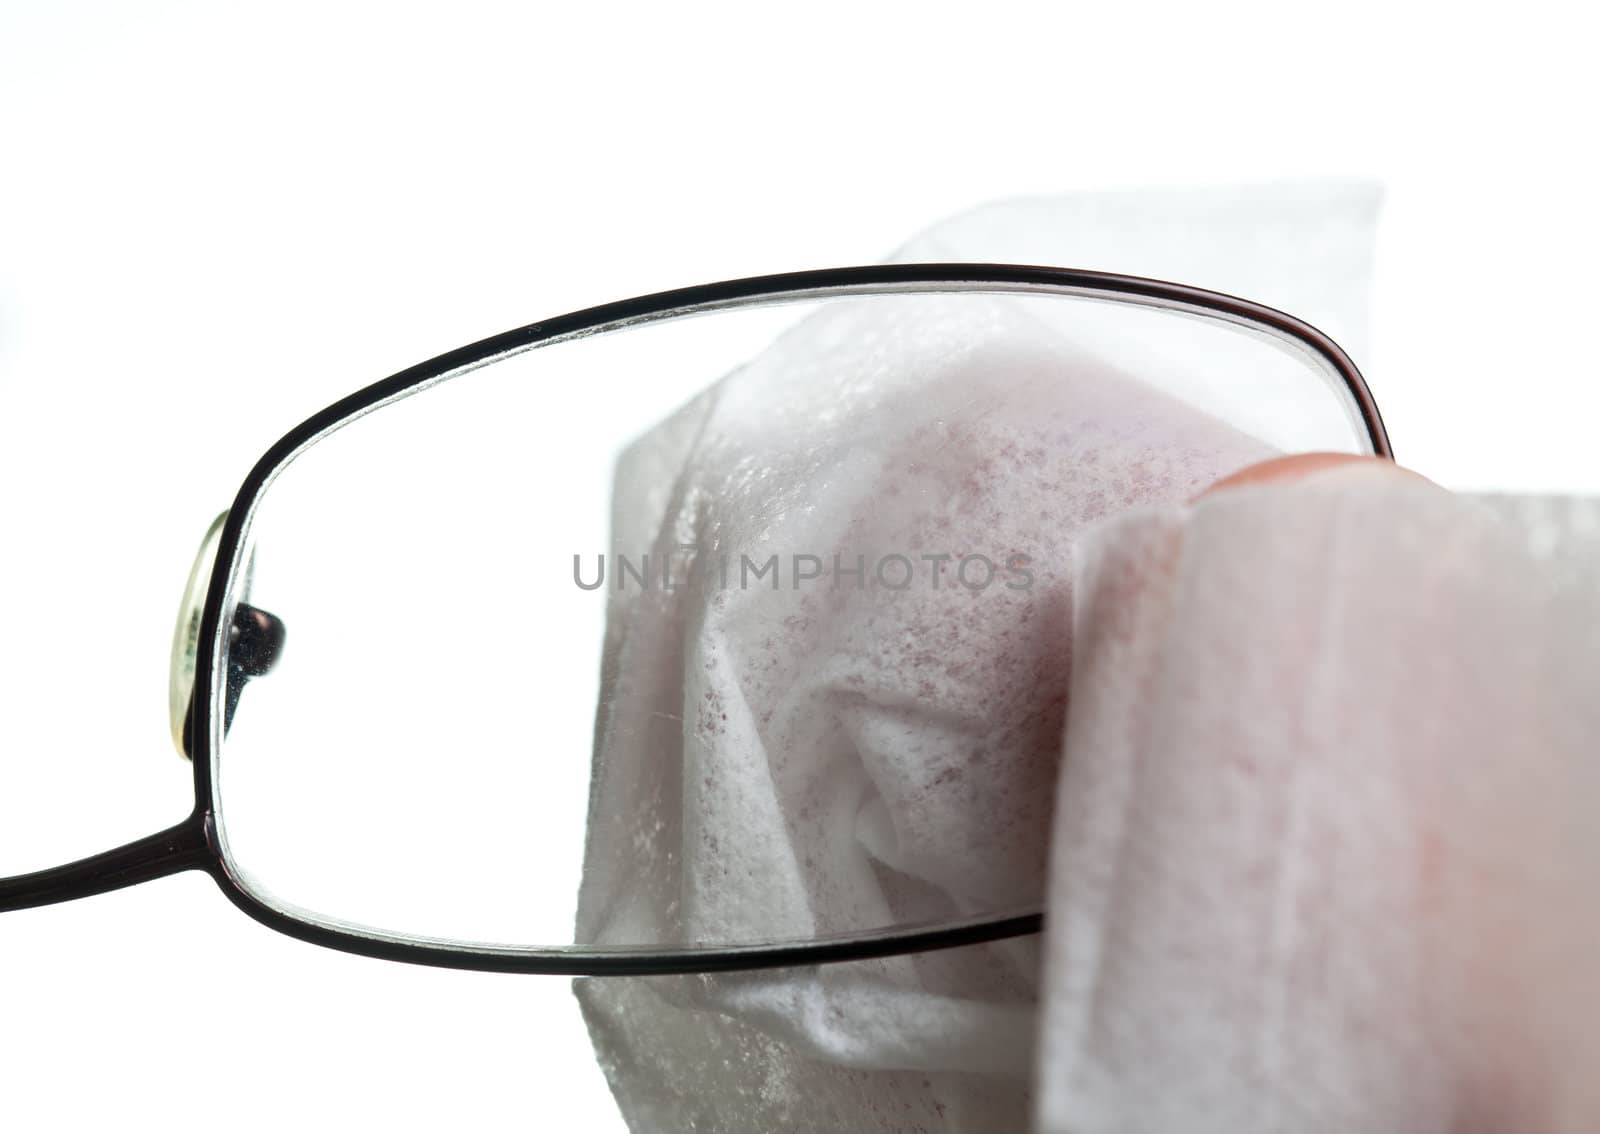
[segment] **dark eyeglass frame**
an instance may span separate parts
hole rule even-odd
[[[850,267],[754,277],[667,291],[578,311],[495,335],[401,371],[334,403],[295,427],[259,458],[239,489],[222,528],[200,622],[194,686],[184,734],[193,760],[195,806],[188,818],[166,830],[74,863],[0,880],[0,912],[73,900],[189,870],[205,870],[234,904],[267,927],[317,945],[386,960],[470,970],[599,976],[704,972],[824,963],[949,948],[1038,932],[1043,927],[1043,912],[794,942],[711,948],[500,948],[432,940],[302,920],[261,902],[230,872],[217,829],[211,753],[218,731],[215,663],[225,599],[247,517],[279,467],[342,423],[438,381],[531,348],[656,320],[751,305],[857,295],[970,290],[1103,298],[1203,315],[1274,333],[1301,346],[1331,366],[1352,397],[1376,456],[1393,459],[1388,437],[1374,400],[1358,369],[1336,342],[1297,318],[1247,300],[1184,285],[1100,272],[1036,266],[966,263]],[[272,635],[272,623],[240,623],[239,604],[228,632]],[[237,690],[229,687],[224,701],[230,708]],[[230,684],[250,674],[225,674]]]

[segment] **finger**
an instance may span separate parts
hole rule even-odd
[[[1254,464],[1220,479],[1198,495],[1198,499],[1222,489],[1247,485],[1294,481],[1325,470],[1351,465],[1386,465],[1398,472],[1410,473],[1385,458],[1330,452],[1314,452],[1280,457]]]

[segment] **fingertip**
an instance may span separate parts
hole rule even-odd
[[[1197,495],[1195,501],[1221,490],[1242,486],[1297,481],[1326,470],[1355,465],[1365,465],[1369,467],[1387,467],[1398,473],[1416,476],[1386,458],[1373,456],[1331,452],[1313,452],[1278,457],[1246,467],[1220,479]]]

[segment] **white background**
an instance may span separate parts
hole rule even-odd
[[[939,217],[995,197],[1081,189],[1345,175],[1381,178],[1390,189],[1380,238],[1374,354],[1364,362],[1402,458],[1451,486],[1600,490],[1595,434],[1595,219],[1593,33],[1571,22],[1577,6],[1528,4],[1481,18],[1462,5],[988,4],[625,6],[60,4],[9,0],[0,11],[0,874],[88,855],[178,820],[189,807],[188,772],[166,740],[165,659],[179,589],[198,538],[261,450],[309,411],[383,374],[488,333],[593,302],[706,279],[873,260]],[[226,1130],[602,1128],[604,1093],[561,980],[436,972],[342,956],[274,935],[236,912],[203,876],[189,874],[88,901],[0,917],[0,1124],[15,1130],[139,1130],[198,1120]]]

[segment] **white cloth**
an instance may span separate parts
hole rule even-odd
[[[579,940],[605,942],[803,937],[895,916],[942,916],[1027,902],[1040,894],[1071,662],[1071,577],[1064,569],[1085,529],[1129,505],[1179,500],[1270,450],[1209,417],[1157,395],[1014,325],[1004,300],[955,318],[909,303],[899,326],[850,324],[850,314],[817,316],[632,446],[618,468],[613,543],[663,554],[682,544],[778,553],[993,549],[999,559],[1025,535],[1040,577],[1029,592],[911,589],[889,605],[870,592],[814,601],[757,591],[618,593],[610,611]],[[1035,1029],[1036,941],[1017,942],[782,973],[576,983],[592,1036],[624,1113],[635,1130],[999,1130],[1027,1125]],[[900,258],[1049,261],[1176,278],[1310,313],[1356,340],[1375,195],[1362,188],[1290,187],[1230,194],[1149,194],[1027,203],[968,214],[906,246]],[[1092,441],[1098,467],[1086,472],[1083,446],[1051,444],[1064,428]],[[944,510],[897,508],[896,495],[949,500]],[[925,488],[959,483],[977,465],[990,472],[955,492]],[[1031,461],[1025,477],[1006,462]]]
[[[1080,546],[1069,725],[1055,826],[1040,1071],[1041,1131],[1079,1134],[1151,1132],[1400,1131],[1415,1134],[1591,1132],[1600,1120],[1593,1021],[1600,1006],[1600,824],[1593,819],[1600,786],[1600,501],[1458,497],[1415,477],[1364,467],[1324,471],[1299,484],[1230,488],[1189,506],[1146,509],[1096,527]]]

